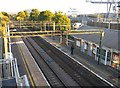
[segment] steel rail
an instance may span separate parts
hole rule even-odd
[[[46,52],[56,61],[54,62],[58,63],[68,74],[69,72],[69,74],[73,79],[77,81],[77,84],[78,82],[80,86],[88,86],[86,85],[91,86],[101,87],[100,86],[102,83],[102,86],[111,86],[109,85],[101,80],[101,79],[98,78],[93,74],[81,66],[77,63],[75,62],[71,59],[62,53],[58,50],[53,47],[49,44],[45,43],[45,40],[43,40],[40,38],[35,39],[34,37],[34,39],[40,46],[40,43],[44,44],[44,47],[41,47],[45,49],[44,50],[48,49],[47,50]],[[48,50],[52,52],[47,52]]]
[[[23,39],[25,43],[33,56],[34,57],[36,62],[43,73],[49,83],[51,87],[56,88],[56,86],[59,86],[61,85],[63,88],[65,87],[64,83],[62,83],[62,82],[55,73],[49,66],[47,62],[46,64],[46,62],[43,58],[34,47],[35,47],[28,39],[24,39],[26,40]],[[40,57],[38,58],[39,57],[36,58],[32,53],[33,49],[35,53],[36,52]],[[49,76],[48,73],[46,73],[46,71],[49,72]],[[42,53],[44,53],[43,51]],[[30,47],[32,48],[29,48]],[[43,67],[45,68],[42,68]],[[59,85],[58,85],[58,84],[59,84]]]

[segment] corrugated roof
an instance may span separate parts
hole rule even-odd
[[[118,50],[120,51],[120,46],[119,48],[120,40],[120,31],[119,30],[105,29],[104,30],[105,34],[103,40],[103,44],[102,42],[103,46],[113,49]],[[81,38],[88,41],[93,42],[97,44],[99,44],[100,39],[100,35],[98,34],[80,34],[76,35],[72,35],[78,38]]]

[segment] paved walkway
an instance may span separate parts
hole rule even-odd
[[[53,45],[62,51],[66,54],[70,56],[72,58],[78,61],[78,63],[82,64],[83,65],[89,70],[95,74],[99,77],[112,85],[114,85],[118,87],[120,87],[120,72],[119,72],[115,69],[111,68],[113,67],[107,66],[106,66],[101,63],[100,62],[99,66],[97,61],[95,61],[94,57],[89,56],[86,54],[80,51],[81,50],[77,47],[75,47],[74,51],[74,55],[71,55],[70,52],[70,45],[71,47],[70,43],[68,46],[64,45],[60,45],[59,42],[59,38],[55,38],[55,40],[51,39],[53,38],[51,37],[47,38],[43,38],[45,39],[51,43]]]

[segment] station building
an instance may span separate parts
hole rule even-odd
[[[104,28],[105,35],[104,33],[104,37],[102,41],[102,47],[101,54],[100,63],[104,63],[102,64],[107,65],[111,66],[116,69],[120,70],[120,46],[119,48],[120,40],[120,32],[119,30],[105,29]],[[99,49],[100,35],[101,34],[79,34],[77,35],[71,35],[74,37],[76,46],[79,48],[80,48],[80,50],[88,55],[89,55],[95,58],[96,61],[97,59],[97,62],[100,55]]]

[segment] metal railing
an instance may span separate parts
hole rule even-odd
[[[16,84],[17,86],[21,87],[25,86],[29,88],[30,87],[28,79],[26,75],[24,75],[20,77],[19,71],[18,68],[17,59],[15,58],[10,58],[8,59],[0,59],[0,64],[4,65],[5,64],[10,64],[10,69],[9,69],[11,73],[10,73],[11,75],[12,76],[7,78],[11,78],[15,78]],[[4,78],[3,77],[0,81],[2,86],[2,80],[4,80]],[[3,72],[3,74],[4,74],[4,73]],[[8,80],[9,80],[10,79],[8,79]],[[7,86],[7,85],[6,84],[6,86]]]

